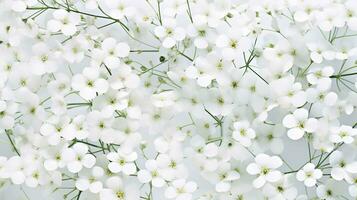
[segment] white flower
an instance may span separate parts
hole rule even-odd
[[[282,125],[277,125],[273,126],[266,124],[267,125],[262,125],[258,127],[257,131],[257,135],[260,135],[257,139],[260,145],[259,145],[262,150],[269,150],[269,149],[275,154],[280,154],[283,152],[284,148],[284,141],[282,137],[285,133],[285,129]]]
[[[233,124],[234,130],[232,135],[233,139],[234,139],[244,146],[247,147],[248,147],[252,144],[251,140],[255,138],[256,136],[254,129],[250,128],[250,125],[248,121],[239,121],[241,122],[236,122]]]
[[[283,124],[286,128],[290,128],[289,129],[287,133],[290,139],[297,140],[303,137],[305,133],[306,132],[310,133],[315,131],[316,130],[318,121],[314,118],[308,118],[308,112],[306,109],[302,108],[294,111],[293,114],[286,115],[283,120]]]
[[[117,41],[113,38],[107,38],[102,42],[101,47],[101,52],[97,52],[101,54],[103,62],[108,68],[113,69],[119,67],[121,62],[120,59],[128,56],[130,52],[130,48],[128,44],[124,42],[121,42],[117,43]],[[97,57],[96,53],[93,53],[93,56]]]
[[[123,151],[119,149],[118,152],[111,152],[107,155],[107,159],[111,161],[108,165],[109,170],[114,173],[122,172],[127,175],[130,175],[135,173],[136,171],[136,167],[134,163],[134,162],[137,158],[137,153],[135,152],[123,152]]]
[[[341,151],[336,151],[332,153],[329,158],[329,161],[332,167],[331,172],[331,174],[332,178],[338,181],[340,181],[344,179],[348,180],[348,173],[346,169],[347,163],[347,162],[343,157],[343,155]]]
[[[318,88],[321,88],[321,90],[326,90],[330,88],[332,82],[330,76],[333,75],[334,71],[334,69],[330,66],[325,66],[327,67],[319,68],[314,68],[309,71],[309,73],[306,77],[309,83],[313,85],[317,85]]]
[[[270,199],[284,199],[291,200],[296,199],[298,192],[298,190],[292,185],[292,181],[290,179],[289,181],[290,177],[289,175],[284,175],[279,181],[272,183],[266,184],[263,189],[263,193]]]
[[[18,109],[18,104],[11,102],[7,103],[7,102],[0,100],[0,127],[3,129],[10,129],[14,126],[15,122],[14,116]]]
[[[329,180],[325,183],[327,184],[323,184],[319,185],[316,189],[316,192],[317,196],[321,199],[330,200],[334,200],[340,198],[338,197],[344,193],[344,192],[340,186],[339,185],[337,181],[331,180]]]
[[[171,48],[176,45],[177,40],[178,41],[182,41],[185,37],[186,34],[184,29],[180,27],[176,27],[176,22],[174,19],[166,18],[163,22],[162,26],[159,26],[155,27],[154,31],[155,35],[161,39],[163,39],[162,43],[163,47],[167,48]]]
[[[345,25],[344,12],[345,10],[343,5],[333,5],[335,6],[328,7],[321,11],[316,13],[316,22],[321,29],[322,30],[327,32],[328,31],[329,31],[335,27],[341,27]]]
[[[201,60],[200,59],[202,58],[197,58],[194,63],[198,63],[194,66],[189,66],[185,71],[186,76],[189,78],[193,79],[197,79],[197,84],[202,87],[206,87],[211,84],[211,83],[214,78],[210,73],[210,69],[208,66],[199,64]],[[203,60],[202,60],[203,62],[205,61]]]
[[[349,144],[353,142],[354,140],[354,138],[357,134],[357,129],[353,128],[350,126],[343,125],[339,127],[332,127],[331,130],[331,134],[329,138],[331,142],[336,143],[345,142],[343,143]]]
[[[294,61],[294,51],[295,51],[291,46],[286,40],[278,40],[274,45],[270,45],[264,49],[263,54],[264,58],[270,62],[274,65],[278,66],[280,68],[285,72],[292,68]]]
[[[271,200],[346,199],[357,197],[357,160],[354,152],[356,148],[357,68],[357,0],[84,0],[80,1],[70,0],[0,0],[0,188],[10,186],[11,190],[0,192],[1,199],[15,199],[22,194],[16,190],[24,186],[36,189],[27,194],[29,199],[61,199],[138,200],[142,199],[215,200],[267,199]],[[41,188],[58,193],[47,197]],[[62,193],[62,189],[71,189]]]
[[[47,24],[47,27],[49,31],[54,32],[61,31],[64,35],[69,36],[74,35],[77,31],[76,25],[80,22],[80,18],[79,15],[72,13],[67,12],[67,11],[62,9],[58,9],[53,12],[53,15],[54,19],[49,20]]]
[[[306,94],[302,89],[302,84],[298,82],[295,82],[294,77],[292,76],[288,76],[280,79],[276,80],[271,83],[271,86],[273,90],[278,96],[277,100],[279,104],[280,105],[285,108],[286,108],[292,105],[292,106],[297,107],[303,106],[306,102],[307,96],[306,98]]]
[[[217,173],[218,177],[217,176],[218,180],[215,186],[215,190],[218,192],[222,193],[227,192],[231,189],[231,185],[232,183],[240,178],[240,174],[234,169],[230,169],[232,168],[230,164],[226,162],[222,162],[215,173]]]
[[[322,90],[325,88],[310,88],[306,90],[307,97],[307,101],[311,103],[315,103],[315,106],[324,106],[322,105],[332,106],[337,102],[338,98],[337,94],[335,92],[331,92],[328,90]]]
[[[62,146],[59,145],[55,146],[51,146],[50,148],[46,149],[46,153],[44,156],[44,162],[43,164],[45,169],[52,172],[57,169],[60,168],[62,168],[66,166],[66,163],[65,158],[67,150]]]
[[[237,28],[234,28],[229,30],[229,32],[224,34],[217,37],[216,42],[216,46],[220,48],[222,48],[222,54],[225,59],[229,60],[233,60],[242,55],[244,51],[245,51],[250,48],[250,44],[251,42],[246,36],[245,38],[245,33],[241,30]]]
[[[314,43],[308,43],[307,45],[310,51],[310,56],[311,60],[315,63],[322,63],[322,62],[324,59],[329,60],[333,60],[335,57],[335,53],[331,51],[329,51],[327,47],[324,46],[326,45],[321,45]]]
[[[185,179],[177,179],[179,180],[174,180],[171,184],[165,191],[165,197],[169,199],[182,200],[191,200],[192,198],[192,193],[197,189],[197,185],[196,183],[191,181],[187,182],[186,181]]]
[[[67,168],[70,172],[75,173],[80,172],[84,166],[86,168],[91,168],[95,165],[96,159],[92,154],[88,154],[88,146],[82,143],[76,143],[70,148],[64,149],[63,154],[64,158],[66,161]]]
[[[82,171],[79,176],[80,176],[76,181],[75,185],[78,190],[83,191],[89,190],[91,192],[96,194],[97,193],[101,192],[101,191],[103,188],[103,184],[100,180],[103,176],[104,175],[104,171],[101,167],[95,166],[88,173],[88,171],[85,173]]]
[[[352,0],[349,0],[345,2],[346,13],[347,17],[347,24],[349,27],[351,29],[355,31],[357,30],[356,21],[357,23],[357,17],[356,2]]]
[[[303,181],[305,186],[308,187],[312,187],[317,183],[315,182],[323,176],[322,172],[320,169],[316,169],[314,164],[312,163],[307,163],[303,168],[296,173],[296,177],[298,181]]]
[[[258,175],[258,177],[253,181],[253,185],[255,188],[259,188],[263,187],[266,183],[267,182],[277,182],[282,176],[281,172],[277,170],[276,169],[280,167],[283,163],[281,159],[279,157],[275,156],[271,156],[264,154],[260,154],[255,157],[255,163],[250,163],[247,167],[247,172],[252,175]]]
[[[316,12],[317,7],[318,9],[318,4],[317,2],[303,1],[303,3],[299,6],[297,11],[294,14],[294,19],[298,22],[304,22],[308,20],[311,20]]]
[[[192,38],[194,38],[194,45],[199,49],[204,49],[208,47],[209,43],[209,38],[211,34],[211,32],[209,28],[206,24],[203,24],[197,23],[197,20],[195,20],[194,24],[188,27],[187,32],[188,35]]]
[[[66,134],[64,133],[70,121],[71,120],[67,117],[60,118],[59,116],[51,116],[42,126],[41,125],[40,132],[42,135],[47,137],[48,144],[53,145],[58,145],[61,141],[61,136],[63,136]]]
[[[104,3],[109,9],[109,15],[114,18],[117,19],[122,19],[125,17],[131,18],[132,17],[136,14],[136,9],[134,6],[130,5],[132,1],[128,0],[105,0],[99,2],[104,2]]]
[[[175,104],[175,100],[177,99],[177,94],[173,91],[165,91],[160,93],[152,95],[152,99],[154,106],[161,108],[162,107],[166,107],[171,106]]]
[[[225,116],[229,115],[234,105],[231,96],[227,93],[223,92],[217,89],[212,89],[208,91],[211,99],[208,101],[206,101],[204,105],[206,109],[207,110],[213,115],[218,116],[220,115]]]
[[[160,169],[160,164],[158,161],[154,160],[147,160],[145,163],[145,168],[147,169],[140,170],[138,173],[138,179],[141,183],[145,183],[152,182],[152,185],[155,187],[163,187],[165,183],[165,181],[162,177],[162,173],[164,172]]]
[[[104,79],[99,77],[99,69],[95,67],[87,67],[83,70],[82,74],[76,74],[72,79],[72,88],[75,90],[79,91],[80,96],[87,100],[91,100],[95,98],[96,97],[96,93],[101,94],[105,93],[108,89],[108,82]]]
[[[26,178],[25,173],[26,166],[24,161],[21,157],[17,156],[12,156],[14,157],[9,158],[6,165],[6,170],[8,174],[9,172],[9,178],[11,179],[12,183],[17,185],[22,184],[24,183]]]
[[[34,55],[32,57],[30,61],[30,65],[32,69],[32,73],[36,75],[42,75],[46,73],[51,73],[57,70],[57,67],[55,58],[54,54],[48,47],[44,42],[41,42],[36,44],[32,47]]]
[[[120,66],[112,71],[112,75],[110,79],[109,80],[110,87],[115,90],[126,88],[133,89],[138,87],[140,83],[140,79],[139,76],[134,73],[133,72],[130,66],[125,64],[121,64]]]
[[[122,179],[116,176],[115,176],[108,178],[106,182],[106,187],[100,192],[99,199],[102,200],[139,200],[140,198],[139,194],[138,186],[137,186],[130,184],[123,183]]]

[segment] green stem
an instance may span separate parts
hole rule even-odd
[[[12,135],[12,131],[10,130],[5,130],[5,132],[10,142],[12,147],[13,147],[13,149],[16,153],[19,157],[20,155],[20,154],[15,145],[13,141],[10,136],[11,133]]]
[[[330,76],[330,78],[337,78],[338,79],[342,77],[349,76],[357,75],[357,72],[353,72],[355,73],[340,74],[338,74]]]

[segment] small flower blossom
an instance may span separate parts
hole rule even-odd
[[[91,100],[96,97],[96,93],[102,94],[106,92],[108,88],[108,83],[106,80],[99,77],[99,70],[96,68],[92,67],[88,67],[83,70],[82,74],[78,74],[73,77],[72,82],[72,86],[74,89],[79,91],[79,93],[83,98],[87,100]]]
[[[315,185],[318,179],[320,179],[322,176],[323,175],[321,170],[320,169],[316,169],[314,164],[312,163],[307,163],[302,169],[297,172],[296,177],[298,181],[303,181],[305,186],[307,187],[311,187]]]
[[[134,162],[137,158],[137,156],[136,152],[123,152],[119,151],[116,153],[112,152],[107,155],[108,160],[110,160],[111,161],[108,166],[109,170],[114,173],[122,172],[127,175],[130,175],[135,173],[136,171],[136,167],[134,163]]]
[[[162,167],[159,162],[156,160],[147,160],[145,163],[145,165],[146,169],[140,170],[138,173],[138,177],[139,181],[143,183],[147,183],[151,181],[153,186],[156,187],[163,187],[165,183],[165,181],[162,177],[163,170],[159,168]]]
[[[251,140],[255,138],[256,136],[254,129],[250,128],[249,122],[247,121],[243,121],[239,122],[236,122],[233,124],[234,128],[233,135],[232,135],[235,140],[242,144],[242,145],[247,147],[251,145]]]
[[[332,127],[331,130],[331,134],[329,138],[331,142],[336,143],[344,142],[345,143],[349,144],[353,142],[354,141],[354,137],[357,135],[357,131],[356,129],[349,126],[342,125],[341,127]]]
[[[250,163],[247,167],[247,172],[252,175],[258,175],[258,177],[253,181],[253,185],[255,188],[259,188],[263,187],[266,183],[267,182],[274,182],[278,181],[281,177],[282,175],[280,171],[276,170],[278,168],[283,164],[281,159],[279,157],[275,156],[271,156],[264,154],[260,154],[255,157],[255,163]]]
[[[65,149],[63,153],[64,159],[66,160],[67,164],[66,164],[69,171],[73,173],[76,173],[81,171],[83,167],[88,168],[90,168],[95,165],[96,159],[93,155],[89,154],[88,153],[88,146],[82,143],[77,143],[71,148]]]
[[[357,88],[356,60],[357,54],[357,0],[109,0],[56,1],[50,0],[0,0],[0,132],[1,138],[0,175],[1,199],[48,199],[149,200],[164,199],[187,200],[231,200],[254,199],[288,200],[357,198],[356,128]]]
[[[308,112],[307,110],[302,108],[303,109],[299,109],[295,110],[293,114],[290,114],[284,117],[283,121],[283,125],[287,128],[289,128],[288,132],[287,133],[289,138],[294,139],[292,140],[297,140],[304,136],[305,132],[314,132],[317,126],[317,120],[313,118],[308,118]]]
[[[101,50],[94,51],[93,56],[97,57],[99,57],[95,59],[102,59],[99,61],[102,61],[108,68],[113,69],[119,67],[121,62],[120,59],[128,56],[130,51],[130,48],[128,44],[124,42],[121,42],[117,43],[117,41],[113,38],[107,38],[102,42],[101,46]]]
[[[187,182],[183,179],[177,179],[179,180],[174,180],[171,184],[165,191],[165,197],[169,199],[173,199],[177,200],[184,199],[190,200],[192,199],[192,195],[191,193],[195,191],[197,189],[197,185],[196,183],[191,181]]]
[[[156,36],[163,39],[162,43],[163,47],[167,48],[171,48],[175,45],[177,41],[182,41],[185,37],[186,34],[184,29],[180,27],[176,27],[177,25],[175,20],[168,18],[163,21],[163,25],[161,26],[157,26],[154,30],[154,32]]]
[[[79,24],[80,20],[79,16],[73,13],[70,13],[65,10],[60,9],[55,11],[54,10],[53,15],[54,19],[50,19],[52,20],[48,21],[47,26],[50,31],[53,32],[61,31],[64,35],[69,36],[73,35],[77,32],[77,28],[76,25]]]

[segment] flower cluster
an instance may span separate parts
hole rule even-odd
[[[357,149],[357,0],[43,0],[0,0],[0,136],[1,140],[0,173],[1,199],[8,200],[23,195],[37,199],[150,200],[170,199],[177,200],[254,200],[357,199],[357,161],[355,153]],[[13,187],[20,192],[6,192]]]

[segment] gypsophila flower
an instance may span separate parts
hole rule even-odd
[[[53,12],[53,19],[49,21],[48,20],[47,26],[50,31],[53,32],[61,31],[64,35],[69,36],[73,35],[75,34],[77,30],[76,26],[80,21],[80,17],[77,15],[73,13],[70,13],[65,10],[61,9],[60,9]]]
[[[96,95],[96,93],[102,94],[106,92],[108,88],[108,82],[104,79],[99,77],[99,69],[95,67],[88,67],[83,70],[83,74],[78,74],[72,78],[72,85],[73,89],[78,90],[80,94],[84,99],[88,100],[92,100]]]
[[[137,159],[137,155],[136,152],[120,152],[120,151],[117,153],[112,152],[107,155],[108,160],[110,160],[111,161],[108,166],[109,170],[114,173],[122,172],[127,175],[134,174],[136,171],[136,167],[134,163],[133,162]]]
[[[192,199],[192,195],[191,193],[195,191],[197,188],[197,184],[194,182],[186,182],[186,180],[182,179],[177,179],[179,180],[174,180],[171,185],[165,191],[165,197],[169,199],[173,199],[178,200],[185,199],[190,200]]]
[[[96,160],[96,158],[92,155],[88,153],[89,147],[82,143],[75,143],[72,148],[65,149],[63,153],[63,156],[66,161],[68,170],[73,173],[76,173],[81,171],[83,167],[87,168],[91,168],[95,164]]]
[[[278,168],[282,165],[282,161],[279,157],[275,156],[271,156],[264,154],[260,154],[255,157],[255,163],[250,163],[247,167],[247,172],[252,175],[258,175],[258,176],[253,182],[253,186],[257,188],[260,188],[265,185],[266,182],[274,182],[278,181],[281,177],[282,175],[280,171],[276,170]]]
[[[284,117],[283,121],[283,125],[289,129],[287,133],[290,139],[297,140],[304,136],[305,132],[312,132],[316,130],[317,124],[318,123],[316,119],[312,118],[308,118],[308,111],[305,109],[296,109],[293,114],[290,114]]]
[[[242,144],[242,145],[247,147],[251,145],[251,140],[255,138],[256,137],[256,133],[255,132],[250,126],[248,121],[243,121],[239,122],[236,122],[233,124],[234,128],[233,135],[232,135],[235,140]]]
[[[22,199],[105,200],[157,200],[162,199],[185,200],[237,200],[248,199],[291,200],[324,199],[328,200],[357,198],[356,121],[357,103],[357,1],[353,0],[83,0],[0,0],[0,200]]]
[[[331,130],[331,134],[329,138],[331,142],[336,143],[343,142],[348,144],[353,142],[354,140],[354,136],[356,136],[357,134],[357,130],[349,126],[342,125],[341,127],[332,127]]]
[[[297,172],[296,176],[297,180],[302,181],[303,181],[305,186],[307,187],[311,187],[315,185],[318,179],[320,179],[322,176],[323,175],[321,170],[320,169],[316,169],[314,164],[312,163],[306,163],[308,164],[304,165],[302,169]]]

